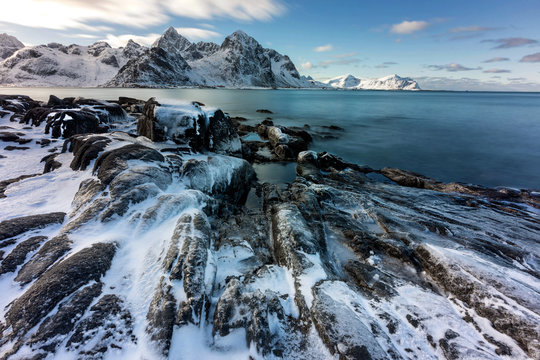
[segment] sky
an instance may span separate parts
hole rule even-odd
[[[394,74],[415,79],[423,89],[518,91],[540,91],[540,0],[466,0],[408,0],[367,1],[355,0],[303,0],[299,1],[264,0],[1,0],[0,31],[15,36],[28,46],[54,42],[87,45],[99,40],[106,40],[113,46],[122,46],[130,39],[148,46],[171,25],[192,41],[210,41],[221,43],[226,36],[239,29],[254,37],[264,46],[290,56],[301,74],[323,81],[340,75],[351,74],[360,78],[372,78]]]

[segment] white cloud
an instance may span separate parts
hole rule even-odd
[[[324,52],[331,51],[333,49],[333,45],[332,44],[328,44],[326,45],[319,46],[315,48],[314,47],[314,51],[319,52]]]
[[[429,23],[425,21],[404,21],[400,23],[392,25],[391,29],[390,30],[391,33],[400,34],[411,34],[415,32],[420,31],[424,29],[428,26],[429,26]]]
[[[128,5],[124,1],[110,0],[17,0],[4,3],[0,15],[0,22],[20,25],[29,27],[61,30],[74,28],[86,31],[112,31],[108,28],[91,26],[92,22],[119,24],[130,27],[141,28],[157,25],[164,24],[174,15],[184,17],[201,19],[228,18],[245,21],[258,20],[268,20],[285,12],[287,8],[278,0],[168,0],[130,0]]]
[[[141,45],[148,46],[152,44],[161,34],[150,34],[142,36],[139,35],[129,34],[118,35],[108,34],[106,38],[103,40],[113,47],[121,47],[125,46],[130,39]]]
[[[167,6],[171,11],[177,15],[185,17],[203,19],[221,18],[226,17],[247,21],[254,20],[270,20],[272,17],[282,15],[286,9],[284,5],[278,0],[259,0],[255,1],[249,0],[173,0],[168,2]]]
[[[204,29],[187,27],[179,27],[175,29],[179,32],[179,33],[187,38],[192,41],[202,40],[221,36],[221,34],[214,31]]]
[[[142,45],[148,46],[152,44],[162,34],[152,33],[151,34],[143,35],[126,34],[118,35],[108,34],[105,40],[103,41],[107,41],[111,46],[116,47],[120,47],[125,46],[130,39]],[[175,29],[183,36],[187,38],[192,41],[196,41],[220,36],[222,35],[214,31],[204,29],[194,28],[184,28],[180,27]]]
[[[313,68],[313,64],[312,63],[308,61],[309,62],[302,63],[301,66],[303,69],[309,70]]]

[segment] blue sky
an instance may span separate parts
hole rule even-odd
[[[289,55],[301,73],[322,80],[349,73],[362,78],[379,77],[394,73],[414,78],[426,89],[473,90],[511,90],[540,91],[540,2],[515,0],[421,1],[392,1],[314,0],[310,1],[252,0],[93,0],[18,0],[3,4],[0,14],[0,32],[7,32],[27,44],[39,44],[51,42],[89,44],[106,38],[113,46],[120,46],[130,38],[147,45],[169,26],[174,26],[189,39],[219,42],[227,35],[240,28],[254,37],[263,45]]]

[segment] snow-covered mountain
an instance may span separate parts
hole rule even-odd
[[[72,45],[66,46],[56,43],[51,43],[47,45],[31,46],[21,48],[0,63],[0,84],[24,86],[58,86],[91,87],[102,85],[116,75],[121,67],[125,65],[130,58],[136,58],[143,53],[143,47],[133,42],[128,43],[125,48],[113,48],[105,42],[97,42],[89,46]]]
[[[106,86],[130,87],[135,86],[191,86],[195,85],[208,86],[241,87],[315,87],[308,79],[300,76],[296,68],[289,57],[280,54],[275,50],[263,48],[254,38],[241,31],[237,31],[225,38],[221,45],[209,42],[192,43],[178,32],[171,26],[152,46],[142,57],[134,59],[126,64],[119,72]]]
[[[330,87],[340,89],[348,89],[355,90],[359,89],[370,90],[421,90],[417,82],[410,78],[403,78],[397,75],[396,74],[380,78],[372,79],[360,79],[350,74],[348,75],[344,75],[325,81],[323,84]]]
[[[266,88],[320,88],[402,90],[420,90],[419,85],[414,80],[394,75],[378,79],[359,79],[351,75],[341,76],[323,83],[300,75],[295,65],[287,55],[283,55],[272,49],[265,48],[254,38],[241,31],[237,31],[226,37],[221,45],[210,42],[192,43],[171,26],[149,47],[144,47],[130,40],[124,48],[112,48],[108,43],[101,41],[89,46],[70,45],[66,46],[56,43],[26,47],[14,37],[6,34],[0,34],[0,84],[17,86],[126,87],[158,87],[201,86],[239,88],[261,87]]]
[[[15,52],[20,49],[25,45],[16,38],[5,33],[0,34],[0,61],[10,56]]]

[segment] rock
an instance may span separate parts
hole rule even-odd
[[[274,127],[269,127],[267,131],[267,135],[271,145],[275,147],[280,144],[285,144],[286,146],[289,142],[289,136],[283,133],[280,128],[273,126]]]
[[[55,237],[45,243],[34,255],[20,270],[14,280],[17,281],[24,285],[39,277],[42,274],[53,264],[60,258],[70,250],[72,242],[66,235],[62,235]]]
[[[66,303],[62,304],[54,315],[48,317],[43,321],[38,330],[31,338],[29,342],[32,345],[37,345],[40,349],[51,352],[54,352],[61,338],[71,332],[74,328],[76,323],[83,315],[95,298],[99,296],[102,290],[102,284],[98,282],[84,287],[76,292]]]
[[[9,333],[4,330],[4,336],[10,339],[23,335],[36,325],[63,299],[76,291],[82,286],[92,281],[99,281],[100,278],[109,268],[116,249],[114,244],[97,243],[78,252],[52,267],[36,280],[25,293],[14,301],[6,315],[6,328]]]
[[[27,147],[13,146],[9,145],[11,146],[7,146],[3,149],[7,151],[22,150],[27,150],[31,148]]]
[[[85,170],[92,160],[96,159],[101,152],[103,152],[106,147],[111,141],[111,139],[103,136],[98,136],[94,135],[90,136],[86,135],[76,135],[65,141],[70,144],[69,151],[72,151],[74,157],[70,165],[73,170]],[[66,144],[64,144],[63,152],[65,152],[64,148],[67,148]]]
[[[121,172],[128,168],[127,163],[128,160],[136,160],[150,162],[162,162],[166,159],[159,152],[151,148],[136,144],[131,144],[103,153],[96,161],[92,172],[97,173],[98,178],[102,181],[103,184],[107,185]]]
[[[108,294],[101,297],[96,304],[91,307],[89,316],[79,323],[75,329],[74,333],[69,339],[66,346],[72,349],[78,349],[79,353],[79,358],[95,358],[102,357],[105,352],[111,349],[122,349],[122,344],[136,343],[137,339],[133,333],[133,319],[131,313],[123,306],[124,301],[114,294]],[[95,334],[98,329],[105,333],[96,339]]]
[[[54,153],[44,157],[41,161],[41,162],[45,162],[43,174],[47,173],[55,170],[61,167],[62,165],[61,163],[55,160],[55,158],[60,154],[56,153]]]
[[[320,173],[319,166],[319,161],[317,153],[313,151],[303,151],[298,154],[296,171],[297,175],[305,177],[309,175],[317,175]]]
[[[68,111],[60,111],[53,114],[47,118],[47,123],[45,129],[45,134],[51,133],[52,138],[60,138],[58,137],[68,138],[74,135],[79,134],[103,132],[99,126],[100,122],[99,117],[92,112],[82,110],[78,111],[66,110]]]
[[[273,114],[273,112],[269,110],[265,109],[257,109],[256,112],[260,113],[269,114]]]
[[[171,292],[171,286],[169,286],[163,277],[157,287],[146,317],[148,322],[146,330],[150,335],[153,342],[154,341],[164,356],[168,356],[176,317],[177,307],[176,300]]]
[[[60,224],[64,221],[65,213],[58,212],[56,213],[52,213],[28,216],[11,219],[0,222],[0,241],[6,239],[16,236],[28,231],[45,227],[52,224]]]
[[[216,110],[213,115],[209,117],[209,123],[205,139],[205,145],[208,150],[221,154],[242,157],[242,146],[240,139],[232,122],[228,115],[226,115],[220,110]]]
[[[16,271],[17,267],[22,264],[23,264],[29,253],[37,249],[43,241],[48,238],[44,236],[35,236],[23,241],[16,246],[2,261],[0,267],[0,274]]]
[[[372,322],[370,322],[370,315],[362,310],[360,306],[353,307],[347,304],[353,302],[358,295],[341,282],[325,281],[313,289],[314,297],[312,311],[312,318],[322,340],[333,355],[337,355],[341,359],[403,359],[388,336]],[[334,296],[339,292],[340,296]]]
[[[176,225],[172,240],[173,243],[183,244],[179,256],[178,260],[171,270],[171,274],[182,274],[184,290],[188,299],[180,304],[177,317],[180,324],[185,324],[189,323],[198,324],[206,319],[201,318],[203,312],[208,314],[210,303],[208,296],[212,291],[211,287],[214,282],[208,283],[204,280],[210,275],[207,272],[208,249],[210,244],[210,227],[205,214],[199,211],[195,211],[181,216]]]

